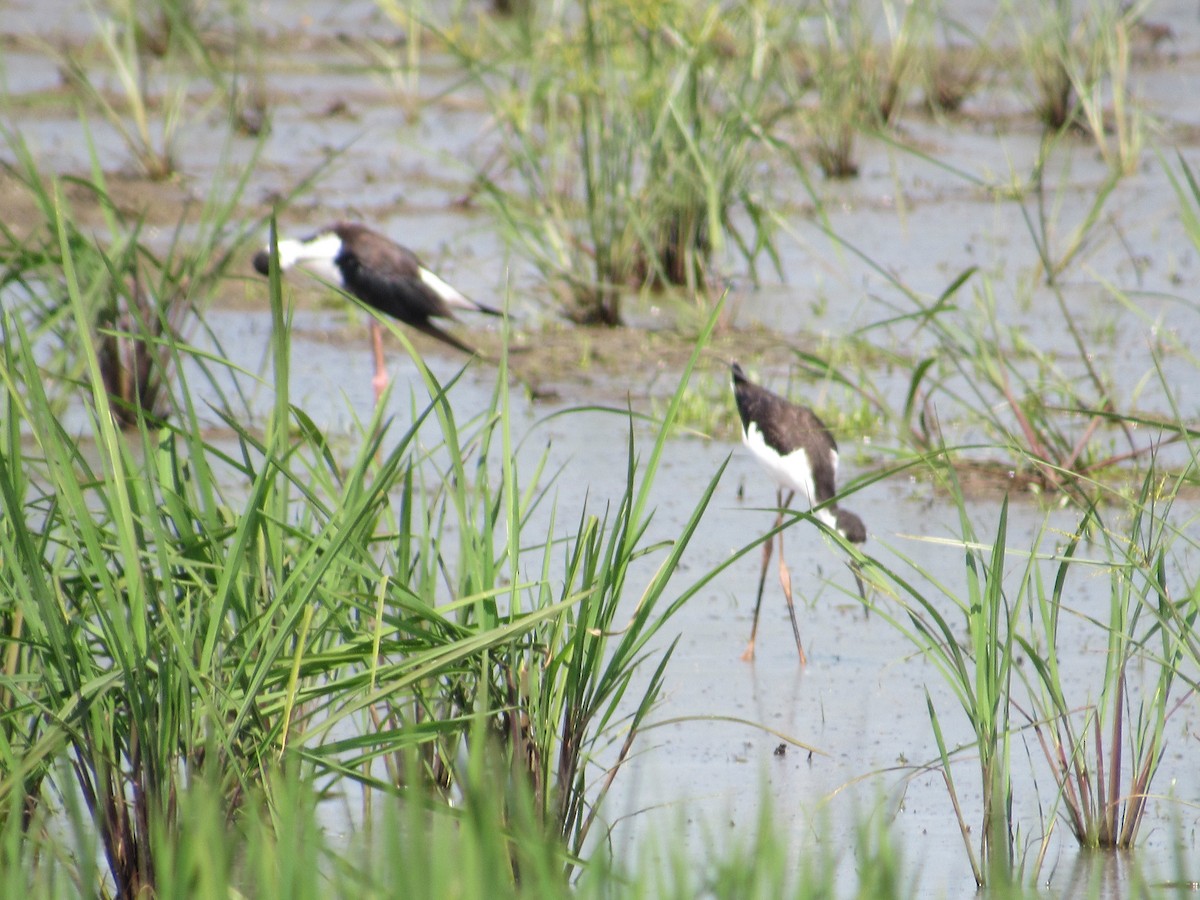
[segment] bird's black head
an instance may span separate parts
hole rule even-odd
[[[254,269],[261,275],[268,275],[269,271],[269,251],[265,250],[261,250],[254,254],[252,262]]]
[[[739,363],[734,360],[731,364],[731,371],[734,384],[743,383],[747,381],[745,374]]]
[[[847,509],[839,508],[835,511],[837,529],[850,543],[861,544],[866,542],[867,536],[865,525],[859,516]]]

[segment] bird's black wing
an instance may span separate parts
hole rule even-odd
[[[362,266],[342,265],[347,290],[372,307],[407,324],[413,325],[421,323],[433,316],[453,318],[451,312],[443,301],[424,284],[416,274],[400,277],[385,277],[376,271]]]
[[[829,454],[837,452],[837,446],[833,434],[816,414],[806,407],[790,403],[772,394],[767,394],[765,400],[772,408],[766,416],[758,422],[766,445],[784,456],[803,446],[812,448],[808,461],[812,469],[816,503],[825,502],[836,494],[836,463]]]
[[[441,329],[429,321],[410,323],[412,327],[453,347],[469,355],[482,356],[476,349],[468,345],[452,335]]]

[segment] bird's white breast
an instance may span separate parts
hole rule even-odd
[[[334,261],[342,250],[342,241],[336,234],[330,233],[317,236],[307,241],[290,239],[278,241],[280,266],[282,270],[298,266],[335,285],[343,285],[342,274]]]
[[[810,461],[804,448],[799,448],[785,455],[780,454],[766,444],[764,436],[756,423],[750,422],[743,435],[744,444],[777,483],[786,489],[800,492],[807,500],[810,507],[816,503],[816,494]],[[822,519],[832,525],[835,517],[827,510],[823,510]],[[836,472],[837,454],[833,452],[833,465]]]

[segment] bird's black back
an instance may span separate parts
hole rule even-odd
[[[420,324],[432,317],[454,318],[449,306],[427,285],[421,280],[419,260],[411,251],[362,226],[350,224],[340,224],[333,229],[342,242],[341,250],[334,261],[341,272],[345,289],[372,307],[407,324]]]
[[[735,362],[732,367],[735,398],[744,433],[754,424],[762,434],[766,445],[782,457],[801,449],[805,450],[813,475],[813,482],[816,493],[815,502],[823,502],[836,493],[836,461],[837,445],[833,435],[819,417],[808,407],[794,403],[748,380],[740,366]]]

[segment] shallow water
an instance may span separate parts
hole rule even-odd
[[[778,824],[799,856],[818,841],[849,846],[861,813],[882,802],[925,892],[960,896],[973,882],[942,777],[923,768],[936,760],[937,750],[925,705],[928,690],[951,748],[971,741],[967,722],[942,678],[882,616],[898,608],[876,594],[877,612],[865,614],[838,548],[803,521],[786,532],[786,546],[809,663],[801,669],[772,565],[765,594],[756,661],[742,662],[758,578],[759,552],[750,552],[686,605],[658,642],[662,647],[679,634],[662,701],[634,759],[618,779],[605,811],[619,859],[642,859],[664,834],[679,838],[701,859],[726,828],[745,837],[757,826],[763,790],[772,799]],[[655,517],[647,540],[675,537],[705,483],[731,453],[732,459],[675,580],[680,589],[768,529],[775,495],[746,452],[726,441],[673,438],[654,487]],[[557,405],[530,404],[514,391],[513,421],[527,474],[549,444],[549,471],[563,470],[551,491],[561,521],[616,501],[625,481],[627,421],[611,413],[581,412],[546,420]],[[906,558],[962,596],[967,591],[961,549],[934,541],[957,541],[962,535],[945,495],[924,481],[895,477],[867,486],[846,502],[864,516],[872,533],[866,550],[883,565],[911,576]],[[371,407],[369,354],[310,337],[331,314],[301,314],[292,343],[297,366],[289,395],[323,426],[350,436]],[[1105,653],[1104,633],[1085,617],[1106,615],[1110,582],[1102,571],[1075,570],[1060,639],[1064,666],[1074,667],[1078,704],[1093,699]],[[1022,732],[1013,742],[1014,812],[1032,857],[1052,803],[1052,785],[1033,734]],[[1010,580],[1020,573],[1027,550],[1054,551],[1078,523],[1074,509],[1049,509],[1014,496],[1009,512]],[[1172,879],[1177,836],[1194,856],[1195,814],[1187,805],[1152,803],[1137,858],[1144,877]],[[1175,714],[1156,792],[1185,801],[1200,793],[1194,762],[1197,705],[1193,701]],[[270,323],[264,316],[230,313],[210,317],[217,329],[251,327],[221,335],[227,351],[248,368],[260,367]],[[474,364],[450,395],[461,421],[487,408],[495,381],[490,368]],[[1061,826],[1042,872],[1057,893],[1083,863]],[[979,822],[978,777],[972,755],[965,751],[954,772],[968,821]],[[977,533],[986,542],[995,536],[1000,502],[988,496],[966,503]],[[401,430],[415,372],[400,353],[390,356],[399,394],[392,406]],[[346,801],[329,809],[326,825],[335,834],[354,830],[356,803]],[[1177,591],[1200,578],[1200,556],[1191,548],[1171,576]],[[1193,531],[1200,505],[1192,500],[1176,504],[1171,521]],[[341,364],[347,373],[338,393],[330,395],[322,373]],[[441,379],[457,372],[459,359],[434,356],[429,360]],[[251,417],[265,415],[272,391],[251,392]],[[655,565],[652,558],[631,578],[630,603]],[[537,535],[553,510],[546,506],[535,515],[528,532]],[[780,756],[776,749],[789,738],[811,746],[814,754],[790,744]],[[653,435],[639,426],[639,447],[646,453]],[[864,474],[847,462],[844,481]],[[1114,868],[1118,897],[1124,869]],[[422,445],[438,441],[435,427]]]
[[[681,833],[698,859],[729,832],[745,834],[756,826],[764,789],[797,856],[817,840],[847,846],[859,810],[884,802],[924,895],[965,896],[974,886],[941,775],[920,769],[938,755],[924,701],[928,690],[951,746],[970,740],[965,720],[941,677],[883,617],[896,608],[876,594],[877,613],[866,615],[838,549],[804,521],[786,532],[786,548],[810,665],[801,670],[774,572],[768,576],[756,662],[741,662],[758,580],[758,551],[735,563],[687,605],[662,640],[682,635],[668,672],[665,697],[635,759],[617,781],[604,813],[620,856],[637,859],[656,834]],[[968,266],[980,271],[959,296],[965,315],[977,315],[976,294],[990,286],[997,321],[1020,332],[1076,378],[1082,366],[1053,299],[1038,274],[1038,256],[1021,205],[990,189],[1028,179],[1041,140],[1035,128],[1006,118],[1024,107],[1010,92],[991,90],[970,101],[967,118],[946,122],[905,114],[899,136],[929,159],[882,142],[861,142],[859,179],[818,185],[834,239],[818,225],[799,179],[782,176],[771,184],[795,209],[779,242],[785,279],[761,261],[762,285],[752,286],[741,263],[728,261],[735,326],[768,325],[782,344],[808,348],[915,310],[895,281],[930,303]],[[314,187],[280,217],[289,234],[339,218],[363,218],[410,244],[448,280],[478,299],[509,297],[521,325],[532,332],[553,314],[530,267],[511,257],[484,211],[458,203],[493,146],[480,94],[462,87],[452,61],[426,53],[417,82],[363,71],[363,55],[335,36],[362,32],[392,48],[401,33],[369,4],[312,3],[257,3],[273,123],[246,196],[255,217],[335,148],[346,148]],[[1097,364],[1113,373],[1116,408],[1198,419],[1194,361],[1200,350],[1200,311],[1191,290],[1200,265],[1159,158],[1146,152],[1137,172],[1119,183],[1061,289],[1074,315],[1093,333]],[[661,374],[647,387],[649,360],[627,359],[622,366],[565,372],[553,382],[563,396],[553,404],[532,404],[514,390],[514,426],[523,430],[523,464],[529,466],[549,442],[560,521],[616,498],[625,482],[627,421],[609,413],[580,413],[544,421],[556,409],[589,403],[620,405],[671,389],[674,379]],[[775,492],[741,448],[730,440],[672,439],[655,487],[654,537],[673,538],[716,468],[734,455],[676,581],[684,586],[769,528]],[[351,441],[371,412],[371,362],[360,317],[332,309],[296,315],[290,397],[322,426]],[[928,482],[897,476],[866,485],[846,502],[869,523],[868,552],[888,568],[906,572],[909,557],[957,594],[965,591],[962,551],[929,539],[961,539],[956,509]],[[1154,4],[1149,17],[1170,22],[1175,37],[1137,73],[1138,90],[1159,118],[1163,159],[1171,165],[1176,150],[1200,170],[1194,85],[1200,73],[1200,24],[1194,4],[1181,2]],[[1172,878],[1175,848],[1197,867],[1197,705],[1193,699],[1175,714],[1155,792],[1176,799],[1151,803],[1137,860],[1153,881]],[[1105,169],[1090,143],[1066,140],[1046,171],[1052,248],[1060,253],[1103,182]],[[230,359],[251,372],[267,373],[271,322],[261,284],[232,284],[206,317]],[[1078,704],[1087,701],[1105,650],[1102,632],[1084,616],[1106,616],[1110,580],[1100,571],[1074,584],[1062,642],[1078,672]],[[184,126],[179,154],[182,176],[161,194],[204,196],[225,159],[250,160],[252,140],[226,137],[209,112]],[[86,174],[89,150],[73,107],[49,105],[21,114],[20,130],[48,172]],[[1014,812],[1028,849],[1051,823],[1052,783],[1031,734],[1014,739]],[[1079,516],[1014,493],[1007,532],[1014,573],[1032,546],[1050,552]],[[5,7],[3,33],[83,42],[92,27],[67,4],[16,0]],[[13,95],[55,90],[55,69],[21,43],[4,56],[5,87]],[[1053,894],[1065,894],[1091,862],[1058,827],[1043,872]],[[494,371],[475,363],[452,395],[460,420],[486,408],[494,389]],[[393,411],[400,423],[421,389],[412,362],[392,345]],[[95,118],[87,126],[106,171],[129,167],[126,149],[111,126]],[[844,485],[888,463],[878,439],[867,449],[843,446]],[[881,347],[917,357],[930,349],[905,325],[862,332]],[[994,538],[1001,497],[988,493],[967,501],[980,540]],[[955,768],[968,822],[979,823],[978,778],[968,753]],[[1171,583],[1179,591],[1200,578],[1200,553],[1178,540]],[[272,408],[274,387],[267,375],[259,382],[244,378],[250,422]],[[903,403],[908,373],[898,368],[868,373],[891,404]],[[1192,497],[1175,504],[1170,519],[1194,543],[1200,506]],[[429,363],[442,380],[458,372],[462,358],[431,353]],[[764,361],[761,374],[776,388],[788,377],[777,361]],[[1105,895],[1122,896],[1125,872],[1115,860]],[[177,199],[150,209],[151,222],[173,222]],[[956,14],[983,22],[992,4],[971,3]],[[775,753],[782,740],[764,727],[815,747]],[[704,359],[701,370],[723,374],[724,361]],[[190,367],[183,376],[200,391],[204,378]],[[333,811],[330,828],[354,827]]]

